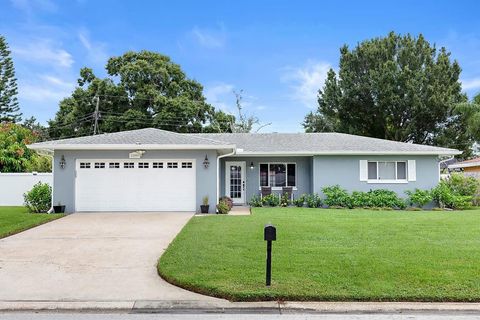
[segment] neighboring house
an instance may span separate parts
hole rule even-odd
[[[210,198],[210,211],[214,212],[219,196],[228,195],[237,204],[246,204],[254,195],[258,195],[262,186],[269,186],[274,193],[281,193],[283,187],[292,186],[294,197],[304,193],[320,193],[323,187],[338,184],[349,190],[367,191],[371,189],[384,188],[397,191],[402,197],[405,190],[417,188],[428,189],[434,187],[439,181],[439,156],[460,154],[458,150],[390,141],[338,133],[296,133],[183,134],[149,128],[137,130],[45,142],[29,145],[33,149],[54,152],[54,163],[53,204],[65,204],[68,212],[83,211],[197,211],[205,195]]]
[[[450,171],[463,171],[465,175],[472,176],[479,178],[480,178],[480,158],[475,158],[473,159],[467,160],[448,165],[449,172]]]

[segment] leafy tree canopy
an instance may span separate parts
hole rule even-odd
[[[460,103],[456,106],[454,110],[454,114],[457,119],[458,126],[458,130],[459,130],[467,135],[478,144],[480,140],[480,92],[469,102]],[[464,155],[466,157],[470,157],[473,155],[469,153]]]
[[[319,92],[318,99],[319,106],[316,112],[311,112],[305,118],[304,125],[306,132],[334,131],[399,141],[436,145],[461,149],[467,154],[471,152],[473,137],[462,127],[464,119],[456,108],[458,104],[466,101],[466,96],[462,94],[459,79],[461,68],[457,62],[451,60],[449,52],[444,48],[438,49],[428,43],[422,35],[415,37],[408,35],[403,36],[391,32],[388,36],[364,41],[351,50],[345,45],[339,50],[341,54],[338,75],[331,69],[323,87]]]
[[[0,124],[0,172],[29,172],[33,171],[42,172],[51,172],[51,159],[48,157],[39,155],[34,151],[26,147],[26,145],[37,141],[38,135],[27,128],[17,124],[3,122],[5,123]]]
[[[0,36],[0,122],[8,121],[9,122],[19,122],[21,119],[21,115],[17,98],[17,93],[18,93],[13,62],[8,47],[6,40],[3,36]]]
[[[51,137],[56,138],[87,135],[93,133],[94,114],[97,95],[100,110],[99,127],[99,132],[113,132],[136,129],[147,127],[154,127],[179,132],[218,132],[228,128],[226,121],[234,121],[233,117],[221,112],[217,112],[206,100],[203,94],[203,87],[196,81],[188,78],[178,65],[172,62],[170,58],[158,53],[147,51],[128,52],[121,56],[110,58],[106,66],[108,76],[104,78],[98,78],[89,67],[81,69],[77,87],[71,96],[61,101],[59,109],[54,119],[49,122]]]

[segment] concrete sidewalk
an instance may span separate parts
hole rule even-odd
[[[146,313],[165,313],[192,314],[211,313],[244,314],[256,313],[271,314],[300,313],[336,313],[340,314],[349,313],[424,313],[432,312],[439,313],[458,313],[480,314],[480,303],[436,303],[414,302],[278,302],[274,301],[260,302],[232,302],[221,300],[202,301],[198,300],[160,300],[152,301],[141,300],[137,301],[0,301],[0,312],[17,311],[62,311],[75,312],[90,311],[113,312]]]

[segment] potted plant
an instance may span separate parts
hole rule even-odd
[[[65,205],[61,205],[61,204],[59,201],[58,204],[53,206],[54,213],[65,213]]]
[[[210,197],[206,196],[204,197],[203,198],[202,203],[204,203],[200,206],[201,210],[201,213],[208,213],[209,211],[209,198]]]

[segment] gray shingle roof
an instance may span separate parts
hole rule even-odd
[[[399,142],[360,136],[338,133],[235,133],[231,134],[225,133],[223,134],[190,134],[196,136],[235,144],[237,148],[241,148],[246,153],[251,152],[256,153],[281,152],[292,153],[290,152],[320,153],[351,152],[366,153],[370,152],[375,153],[393,153],[397,152],[401,153],[410,152],[414,153],[451,154],[459,150],[416,144]]]
[[[210,145],[215,146],[224,145],[224,142],[212,140],[206,137],[202,137],[186,134],[181,134],[153,128],[145,128],[136,130],[126,131],[88,136],[66,139],[56,140],[33,144],[33,146],[52,145],[56,146],[69,145],[96,145],[100,144],[105,145],[119,145],[130,144],[153,145],[157,144],[164,145]]]
[[[133,145],[147,145],[152,147],[159,146],[175,149],[180,147],[189,148],[224,148],[228,146],[236,146],[238,154],[242,153],[253,153],[266,154],[285,153],[310,154],[321,153],[340,154],[344,153],[375,154],[415,153],[434,154],[458,154],[458,150],[415,144],[398,142],[359,136],[337,133],[249,133],[197,134],[183,134],[152,128],[119,132],[36,143],[30,146],[34,149],[100,149],[102,145],[113,149],[117,148],[127,148]]]

